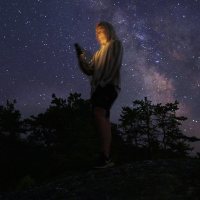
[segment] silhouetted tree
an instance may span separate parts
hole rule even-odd
[[[21,129],[21,120],[20,122],[21,115],[19,111],[15,109],[16,100],[15,100],[12,102],[11,103],[8,99],[5,106],[0,106],[0,134],[6,136],[10,137],[12,140],[16,140],[20,137],[19,136]]]
[[[52,96],[52,100],[51,104],[48,109],[44,113],[40,114],[36,117],[32,116],[28,119],[26,119],[26,123],[27,131],[29,132],[28,137],[29,142],[42,146],[49,150],[53,156],[53,154],[57,157],[63,157],[63,160],[65,160],[71,164],[74,162],[79,162],[85,158],[85,160],[89,159],[92,153],[97,151],[98,145],[98,141],[97,137],[92,121],[92,115],[91,111],[90,100],[85,100],[81,98],[81,94],[75,93],[74,94],[70,93],[68,99],[58,98],[54,93]],[[69,162],[70,159],[74,161]]]
[[[144,101],[134,101],[135,105],[139,108],[139,113],[140,119],[143,125],[142,127],[141,125],[141,130],[143,134],[143,136],[145,136],[144,140],[151,154],[152,149],[158,148],[159,144],[157,136],[156,127],[156,126],[154,123],[154,116],[153,118],[154,110],[154,105],[151,104],[151,101],[147,100],[147,97],[145,97]]]
[[[71,136],[75,137],[77,131],[84,130],[89,123],[90,115],[90,111],[89,102],[82,99],[80,94],[75,93],[69,95],[68,99],[57,98],[55,94],[52,95],[52,100],[51,104],[45,113],[40,114],[36,117],[31,115],[31,118],[26,120],[27,126],[29,129],[30,134],[28,138],[32,141],[43,144],[46,146],[51,146],[70,139],[70,135]]]
[[[124,133],[125,133],[125,137],[124,139],[126,143],[130,144],[134,143],[138,148],[139,132],[139,125],[138,123],[139,121],[137,117],[138,117],[138,114],[137,109],[132,109],[128,107],[122,107],[122,113],[120,115],[121,118],[119,120],[121,123],[119,127],[122,128]]]
[[[121,123],[120,122],[120,127],[124,130],[125,134],[126,137],[137,146],[146,146],[150,151],[158,145],[156,131],[155,126],[153,122],[153,105],[151,105],[151,101],[148,101],[146,96],[144,100],[137,100],[133,102],[133,108],[125,107],[122,108],[122,113],[119,120]]]
[[[173,153],[178,156],[185,156],[189,153],[187,152],[192,150],[188,142],[194,141],[194,137],[189,137],[184,135],[180,128],[181,124],[181,121],[185,121],[187,118],[183,116],[176,116],[176,112],[178,109],[178,102],[172,103],[168,103],[163,106],[162,104],[152,105],[150,100],[149,102],[145,96],[145,100],[137,100],[133,102],[133,108],[127,107],[122,107],[122,113],[119,120],[121,122],[120,126],[123,130],[125,136],[128,141],[133,144],[137,146],[141,146],[141,144],[148,148],[149,153],[151,155],[153,151],[163,150],[165,152],[169,152]]]
[[[85,100],[81,98],[81,94],[75,93],[70,93],[68,99],[59,98],[53,93],[51,103],[45,112],[28,118],[22,121],[20,112],[15,109],[16,100],[12,102],[8,101],[5,106],[0,106],[0,178],[0,190],[25,187],[26,184],[31,185],[35,182],[39,182],[61,174],[69,170],[77,170],[84,169],[84,161],[88,170],[88,165],[92,160],[99,149],[98,144],[98,135],[95,131],[91,109],[90,100]],[[176,156],[186,155],[190,147],[188,142],[198,141],[198,138],[186,136],[180,130],[181,121],[187,120],[182,116],[177,118],[176,113],[178,109],[178,102],[173,103],[169,103],[163,106],[162,104],[152,105],[150,101],[146,98],[143,100],[137,100],[133,102],[133,108],[123,106],[119,121],[120,125],[112,124],[113,144],[114,149],[112,149],[115,157],[126,162],[132,159],[141,159],[139,155],[143,155],[142,159],[150,157],[147,151],[151,154],[157,150],[170,151]],[[25,139],[20,139],[21,133],[27,134]]]
[[[158,128],[160,132],[161,142],[162,147],[165,151],[169,150],[180,155],[186,155],[188,151],[192,150],[192,149],[188,143],[188,138],[190,137],[185,137],[185,136],[181,130],[180,127],[182,125],[181,121],[183,121],[187,120],[187,118],[183,116],[176,116],[176,111],[178,110],[178,106],[179,102],[175,101],[174,103],[167,103],[166,105],[162,106],[161,104],[157,104],[154,109],[154,113],[157,119],[157,128]]]
[[[89,161],[96,150],[92,150],[97,148],[97,139],[91,122],[92,118],[90,105],[90,101],[82,99],[81,94],[75,93],[69,95],[68,99],[58,98],[54,93],[52,96],[52,102],[45,112],[20,121],[20,112],[15,110],[14,103],[7,102],[6,106],[0,106],[0,149],[3,151],[0,151],[1,172],[0,189],[3,184],[5,188],[12,187],[22,181],[26,177],[31,177],[31,179],[36,180],[59,174],[68,169],[72,170],[79,168],[86,163]],[[20,141],[20,133],[26,134],[26,138]],[[11,143],[11,137],[19,139],[17,143]],[[1,140],[3,136],[5,140]],[[8,181],[11,185],[7,185]]]
[[[12,102],[8,100],[7,99],[6,105],[1,105],[0,108],[0,178],[0,190],[3,190],[10,189],[16,184],[17,180],[25,171],[25,167],[27,160],[25,159],[25,155],[27,151],[26,145],[25,144],[23,140],[21,140],[20,136],[23,131],[20,111],[16,110],[15,106],[16,102],[16,99]]]

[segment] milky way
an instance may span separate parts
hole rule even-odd
[[[184,124],[183,129],[186,134],[200,136],[200,108],[199,104],[200,94],[200,24],[199,20],[200,14],[200,0],[147,0],[143,1],[135,0],[121,0],[117,1],[107,0],[28,0],[0,0],[0,21],[1,25],[0,34],[0,103],[4,105],[7,99],[17,99],[16,107],[21,111],[24,117],[44,111],[50,103],[52,92],[61,97],[66,98],[71,91],[81,93],[83,98],[88,99],[90,95],[90,87],[88,78],[79,70],[73,44],[78,41],[89,52],[93,53],[99,48],[95,39],[95,24],[101,20],[112,22],[124,46],[124,55],[121,73],[122,79],[122,89],[119,97],[113,107],[111,121],[118,121],[122,106],[132,106],[132,102],[136,99],[142,99],[146,96],[154,103],[163,103],[178,101],[180,102],[178,114],[186,116],[188,120]]]

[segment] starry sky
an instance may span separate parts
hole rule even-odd
[[[0,0],[0,7],[0,104],[5,105],[6,100],[17,100],[16,108],[20,110],[23,118],[43,112],[50,105],[52,92],[58,97],[67,98],[70,92],[77,92],[82,94],[82,98],[86,99],[90,98],[90,86],[88,77],[81,72],[78,66],[73,44],[77,42],[92,54],[99,48],[95,36],[95,24],[102,20],[112,23],[124,47],[123,65],[121,70],[122,88],[121,92],[113,107],[111,115],[111,121],[117,122],[123,106],[132,106],[132,100],[143,99],[146,95],[153,104],[180,101],[178,114],[189,118],[183,125],[183,131],[188,135],[200,136],[200,52],[200,0],[102,0]]]

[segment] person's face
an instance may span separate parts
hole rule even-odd
[[[105,45],[108,41],[107,33],[105,28],[104,27],[100,27],[100,26],[96,28],[96,38],[100,45]]]

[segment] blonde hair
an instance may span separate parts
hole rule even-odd
[[[100,21],[102,22],[97,23],[96,28],[97,28],[101,27],[105,29],[107,34],[108,40],[118,40],[118,38],[115,31],[114,27],[112,26],[113,25],[105,21]]]

